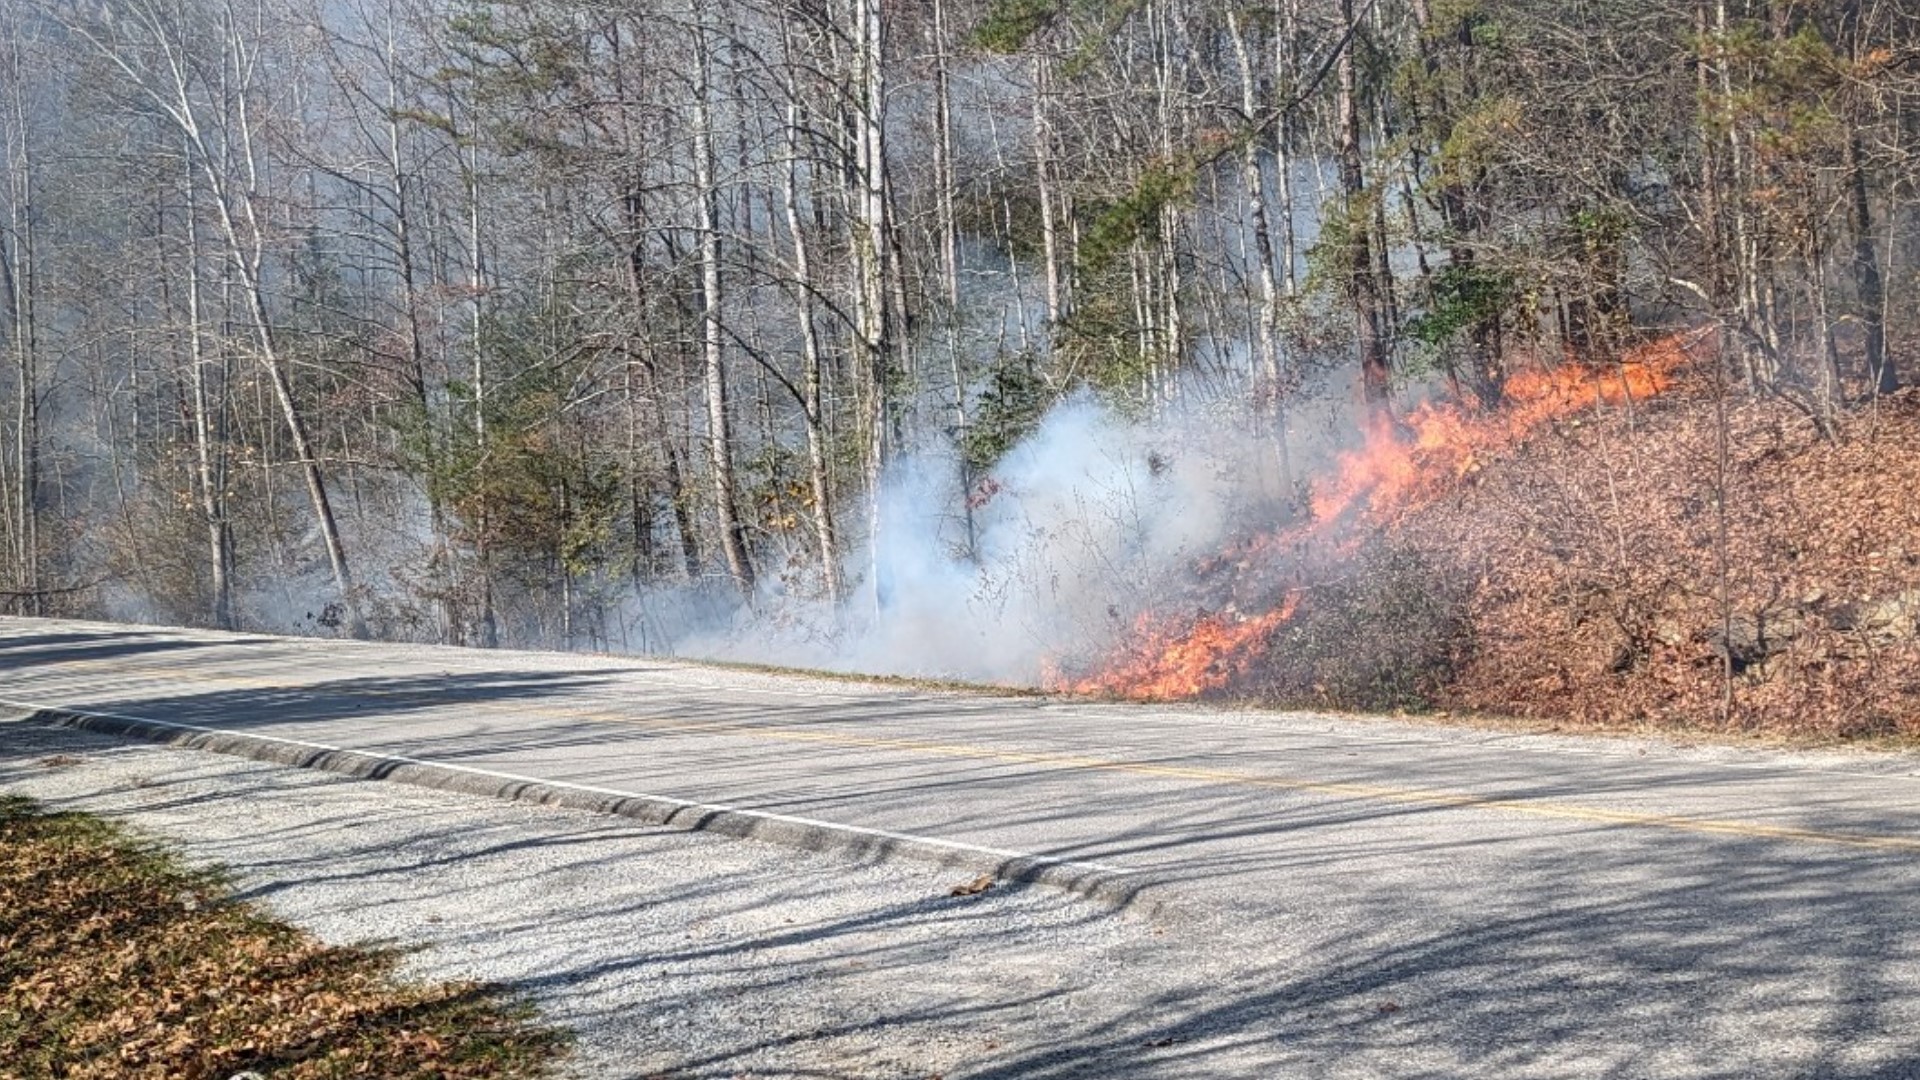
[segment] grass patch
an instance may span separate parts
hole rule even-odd
[[[564,1036],[535,1026],[532,1010],[499,988],[470,983],[416,984],[396,980],[397,951],[331,947],[231,899],[219,875],[185,868],[177,859],[91,815],[44,812],[28,799],[0,796],[0,1078],[215,1078],[251,1071],[270,1077],[514,1078],[539,1076],[564,1048]]]

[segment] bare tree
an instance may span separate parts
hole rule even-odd
[[[349,633],[362,638],[367,632],[324,474],[277,341],[263,276],[269,234],[260,206],[263,196],[261,150],[257,142],[264,104],[266,7],[257,3],[250,13],[229,0],[208,15],[219,30],[212,55],[204,55],[198,21],[184,0],[124,0],[110,8],[111,18],[92,23],[68,22],[68,29],[86,42],[145,100],[176,127],[205,183],[232,271],[251,320],[257,356],[265,371],[285,423],[291,450],[303,476]]]
[[[692,15],[695,82],[692,90],[695,190],[702,304],[701,337],[707,401],[707,439],[722,548],[733,580],[744,595],[752,595],[756,578],[737,501],[731,415],[729,410],[722,291],[720,228],[717,216],[719,193],[715,176],[714,125],[711,102],[712,70],[711,34],[697,12]]]
[[[16,399],[13,421],[12,489],[9,502],[15,595],[24,614],[41,613],[40,546],[40,371],[39,276],[37,229],[37,149],[28,91],[32,79],[23,54],[29,43],[24,12],[13,7],[6,20],[5,88],[9,115],[5,145],[7,217],[0,238],[0,285],[4,285],[9,328],[8,347],[13,362]]]

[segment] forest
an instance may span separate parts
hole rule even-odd
[[[1138,699],[1205,698],[1871,736],[1920,735],[1920,399],[1903,386],[1920,376],[1920,11],[1904,0],[138,0],[15,0],[0,6],[0,612],[466,645],[681,655],[981,681]]]

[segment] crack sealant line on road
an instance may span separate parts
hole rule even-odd
[[[114,735],[354,777],[615,815],[657,825],[775,843],[811,851],[839,852],[874,861],[902,859],[986,872],[1003,881],[1041,883],[1119,907],[1159,908],[1163,902],[1141,904],[1141,890],[1158,883],[1153,877],[1119,867],[717,803],[708,803],[399,755],[369,752],[310,741],[69,706],[45,705],[0,697],[0,706],[25,714],[0,723],[37,724]]]

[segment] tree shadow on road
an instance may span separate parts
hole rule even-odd
[[[1216,1076],[1813,1077],[1872,1080],[1920,1076],[1920,861],[1911,853],[1580,820],[1548,821],[1502,810],[1165,778],[1128,788],[1138,825],[1089,830],[1084,786],[1109,774],[1097,769],[936,753],[904,766],[883,747],[739,738],[676,760],[689,777],[744,768],[768,809],[832,815],[858,792],[881,814],[950,806],[952,826],[1065,836],[1051,852],[1169,870],[1131,914],[1022,886],[963,900],[926,888],[895,898],[821,906],[842,860],[775,855],[701,863],[707,840],[621,821],[565,815],[509,823],[482,809],[450,821],[438,794],[396,793],[373,831],[365,813],[322,793],[364,786],[345,782],[301,789],[307,816],[233,841],[268,880],[251,891],[337,890],[343,902],[394,912],[393,934],[426,903],[472,913],[465,924],[430,935],[461,949],[508,949],[569,934],[570,948],[532,950],[514,979],[606,1024],[697,1018],[701,1038],[678,1046],[671,1075],[728,1076],[778,1063],[790,1075],[865,1075],[865,1046],[964,1045],[977,1048],[945,1073],[988,1080]],[[329,725],[446,762],[566,753],[586,781],[610,780],[693,731],[850,731],[919,714],[957,743],[979,703],[945,714],[938,699],[854,695],[778,707],[716,691],[678,693],[668,724],[624,725],[600,713],[645,705],[609,669],[367,675],[166,695],[98,694],[99,709],[271,735]],[[1674,767],[1655,779],[1608,766],[1557,778],[1488,764],[1503,801],[1637,799],[1666,788],[1743,784],[1737,770]],[[233,814],[250,799],[287,799],[276,773],[251,766],[218,784],[159,776],[142,797],[147,810]],[[1208,760],[1199,743],[1125,762],[1173,771]],[[0,751],[0,787],[43,766]],[[399,719],[430,714],[437,724],[411,733]]]
[[[125,659],[136,656],[266,643],[274,639],[227,637],[216,640],[197,640],[139,631],[89,631],[18,635],[0,635],[0,671],[52,664]]]

